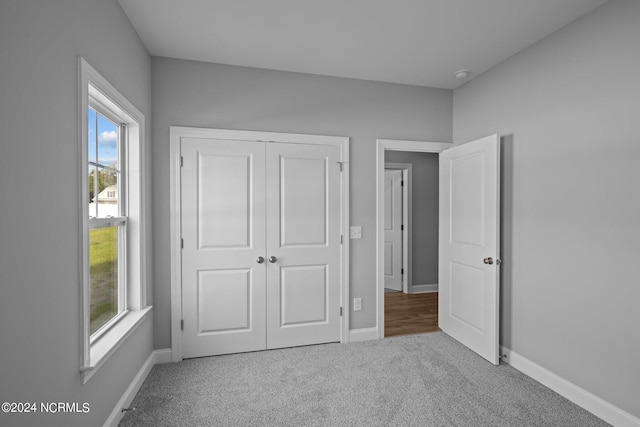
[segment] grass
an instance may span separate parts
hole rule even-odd
[[[107,227],[90,230],[90,276],[91,290],[90,313],[90,329],[92,334],[118,313],[118,257],[117,253],[118,245],[118,227]]]

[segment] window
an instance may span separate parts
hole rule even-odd
[[[85,383],[93,374],[141,322],[150,308],[145,303],[145,244],[142,187],[143,175],[144,116],[93,68],[81,57],[80,62],[80,124],[80,147],[82,260],[83,365],[80,369]]]
[[[121,185],[126,174],[124,153],[125,149],[123,136],[126,132],[126,125],[113,121],[118,119],[117,112],[106,109],[90,95],[88,112],[87,159],[88,180],[89,250],[89,287],[90,305],[89,309],[91,338],[96,339],[114,323],[125,310],[126,304],[126,277],[125,248],[127,225],[127,215],[126,206],[116,198],[114,189]],[[125,196],[121,188],[119,195]]]

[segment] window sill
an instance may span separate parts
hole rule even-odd
[[[152,305],[143,309],[129,312],[98,339],[98,340],[91,344],[90,353],[90,366],[81,368],[83,385],[89,380],[109,358],[137,328],[145,318],[147,314],[152,309]]]

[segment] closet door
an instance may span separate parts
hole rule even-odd
[[[230,141],[205,138],[183,138],[181,148],[183,160],[181,222],[183,245],[182,254],[183,358],[266,349],[266,262],[261,260],[265,255],[265,144],[260,142]]]
[[[267,348],[274,348],[340,341],[340,255],[341,251],[340,212],[340,152],[337,146],[303,144],[269,143],[266,148],[267,246]]]

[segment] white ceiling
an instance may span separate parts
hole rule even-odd
[[[183,0],[119,0],[120,4],[152,55],[217,63],[453,89],[608,1],[604,0]],[[467,69],[472,72],[468,80],[458,81],[452,74],[460,69]]]

